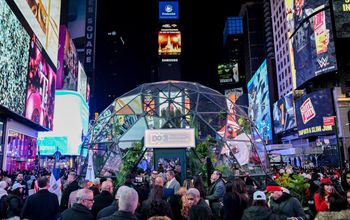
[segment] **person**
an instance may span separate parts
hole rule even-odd
[[[19,218],[21,214],[21,210],[23,205],[23,190],[25,186],[20,184],[21,183],[15,183],[11,188],[12,191],[10,193],[7,199],[8,206],[6,215],[7,220],[9,218]]]
[[[318,192],[315,193],[314,198],[314,202],[317,213],[318,212],[324,211],[328,211],[329,209],[328,203],[327,202],[328,196],[335,192],[332,181],[328,178],[323,178],[321,181],[321,183]]]
[[[170,170],[166,172],[167,183],[165,185],[165,193],[166,198],[167,198],[172,195],[173,195],[178,191],[180,187],[180,183],[176,180],[174,171]]]
[[[193,178],[193,185],[194,187],[192,188],[195,188],[199,190],[201,197],[201,198],[205,198],[206,196],[206,190],[201,176],[197,175],[194,175]]]
[[[345,172],[341,180],[342,191],[343,190],[345,192],[350,189],[350,170],[349,170]]]
[[[226,185],[226,192],[224,196],[223,203],[223,219],[226,220],[237,219],[241,219],[243,212],[250,204],[250,200],[245,182],[241,179],[235,179],[231,181],[229,181]]]
[[[94,200],[94,203],[92,208],[92,212],[95,217],[95,219],[99,211],[108,206],[111,205],[114,199],[113,194],[113,184],[111,180],[107,180],[103,182],[101,186],[101,194],[96,196]]]
[[[211,220],[212,216],[212,212],[208,204],[201,198],[199,190],[195,188],[191,188],[187,190],[186,197],[188,201],[189,207],[189,213],[188,220]]]
[[[114,212],[118,211],[118,202],[121,194],[129,188],[126,186],[120,186],[115,195],[115,199],[110,206],[108,206],[104,208],[100,211],[98,213],[96,219],[98,220],[98,219],[112,215]]]
[[[159,176],[155,178],[154,185],[152,186],[158,186],[156,185],[161,186],[163,187],[164,186],[164,182],[163,177]]]
[[[119,210],[114,213],[113,215],[99,219],[102,220],[137,220],[137,218],[134,214],[138,204],[138,195],[136,190],[132,188],[128,187],[126,190],[121,193],[120,198],[118,201]]]
[[[72,192],[71,193],[69,196],[68,204],[68,208],[71,208],[72,206],[76,201],[77,194],[78,190],[76,190]],[[84,179],[80,179],[78,182],[79,188],[83,188],[88,189],[89,187],[89,181]]]
[[[155,180],[158,176],[158,171],[157,170],[153,170],[151,174],[151,179],[150,177],[149,183],[150,187],[154,187],[153,186],[155,182]]]
[[[244,210],[241,220],[249,220],[253,219],[260,220],[277,220],[279,219],[277,215],[272,213],[272,211],[268,206],[266,200],[266,196],[264,192],[260,191],[257,191],[253,193],[253,202],[252,206],[249,207]]]
[[[61,220],[93,220],[94,218],[93,214],[91,212],[94,200],[94,195],[92,191],[88,189],[79,189],[77,193],[77,202],[73,204],[72,208],[67,209],[63,212],[61,216]]]
[[[23,174],[24,173],[18,173],[18,174],[14,183],[14,184],[19,183],[21,185],[23,185],[23,191],[22,195],[23,193],[22,199],[27,199],[25,198],[29,195],[28,194],[29,189],[27,184],[24,179]]]
[[[7,188],[7,182],[5,181],[0,181],[0,219],[2,219],[6,218],[6,214],[8,206],[7,202],[8,194],[6,190]]]
[[[39,190],[38,192],[28,197],[26,201],[22,210],[22,218],[26,219],[47,220],[56,220],[58,216],[59,212],[59,204],[57,195],[48,191],[49,185],[49,179],[45,176],[40,178],[38,182]]]
[[[341,196],[335,193],[329,195],[327,199],[327,203],[329,207],[329,211],[322,211],[318,213],[315,219],[322,220],[328,220],[330,219],[335,220],[346,219],[350,219],[350,210],[347,209],[347,203],[344,197]]]
[[[169,218],[173,218],[171,207],[170,207],[169,203],[164,200],[163,201],[164,195],[163,186],[154,186],[151,190],[148,199],[142,202],[141,211],[141,218],[146,220],[147,219],[153,216],[168,216]]]
[[[277,185],[268,185],[266,189],[267,192],[271,193],[270,206],[272,212],[278,215],[279,219],[294,218],[299,218],[306,219],[306,216],[302,207],[299,200],[287,193],[282,191],[282,187]]]
[[[183,219],[182,214],[181,216],[182,202],[182,197],[186,195],[187,189],[184,187],[180,187],[180,188],[177,193],[170,197],[168,202],[169,202],[173,215],[174,219],[178,219],[179,220]]]
[[[72,192],[79,189],[79,185],[77,181],[77,176],[76,172],[71,171],[68,175],[67,181],[68,185],[67,186],[64,190],[62,194],[61,202],[60,207],[60,211],[62,212],[68,208],[69,197],[71,193]]]
[[[210,182],[211,180],[211,185],[208,190],[207,196],[205,198],[209,201],[210,207],[213,212],[214,219],[221,219],[221,212],[223,205],[224,204],[222,204],[225,191],[225,184],[223,180],[222,179],[222,173],[216,170],[211,174]]]

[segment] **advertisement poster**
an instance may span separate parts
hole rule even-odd
[[[297,125],[299,137],[305,137],[323,135],[333,134],[335,131],[335,126],[328,124],[324,124],[324,118],[330,117],[334,116],[332,96],[329,89],[324,89],[305,95],[297,100],[296,101],[296,113]]]
[[[295,78],[296,87],[300,87],[307,81],[317,76],[337,70],[337,65],[335,53],[334,39],[333,34],[330,9],[326,9],[329,5],[328,0],[323,0],[319,1],[313,0],[299,1],[285,0],[287,19],[290,50],[293,80]]]
[[[159,55],[180,55],[181,51],[181,35],[180,31],[160,31],[158,34],[158,51]]]
[[[58,46],[60,19],[61,5],[61,1],[55,0],[42,0],[38,1],[34,0],[13,0],[29,24],[31,28],[46,52],[55,66],[56,68],[57,64]]]
[[[226,64],[219,64],[218,67],[218,72],[219,80],[220,84],[233,83],[237,83],[239,82],[239,78],[238,63],[228,63]]]
[[[56,75],[50,66],[44,58],[37,44],[35,36],[31,41],[30,52],[29,70],[27,87],[26,110],[25,117],[42,126],[50,130],[54,129],[53,128],[54,107],[55,97],[55,85]]]
[[[249,107],[248,114],[250,118],[255,124],[259,134],[258,134],[253,130],[254,140],[260,140],[266,144],[272,141],[271,113],[270,108],[270,95],[268,85],[268,75],[267,71],[266,60],[265,60],[248,83],[248,95]]]
[[[14,112],[20,115],[24,116],[25,106],[26,88],[29,58],[30,37],[22,26],[20,22],[7,4],[5,0],[0,0],[0,55],[0,105],[5,107]]]
[[[296,127],[295,115],[294,106],[293,96],[293,92],[291,92],[279,100],[275,103],[274,104],[273,112],[274,128],[275,133],[280,133],[293,128]]]
[[[173,1],[169,2],[159,2],[159,19],[162,20],[178,20],[179,18],[179,6],[177,1]]]

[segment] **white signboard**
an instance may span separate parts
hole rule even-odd
[[[195,133],[194,129],[147,129],[149,130],[145,130],[145,147],[150,148],[182,148],[195,147]]]

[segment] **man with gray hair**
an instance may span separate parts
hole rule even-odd
[[[120,186],[115,195],[115,199],[110,206],[105,207],[105,208],[98,212],[96,220],[103,218],[103,217],[107,217],[111,215],[115,212],[118,211],[118,202],[121,194],[125,192],[129,187],[127,186]]]
[[[208,204],[200,197],[200,193],[198,189],[194,188],[191,188],[187,191],[186,196],[187,201],[188,199],[189,209],[190,207],[189,212],[188,220],[211,220],[212,216],[212,213],[210,208]]]
[[[91,212],[92,207],[94,202],[94,196],[92,191],[88,189],[79,189],[77,193],[77,202],[73,204],[72,208],[65,210],[62,214],[61,220],[92,220],[95,218],[94,217]]]
[[[119,209],[119,210],[112,215],[108,217],[102,218],[99,220],[137,220],[137,218],[135,214],[134,214],[138,204],[138,195],[135,189],[129,187],[122,190],[118,201]]]

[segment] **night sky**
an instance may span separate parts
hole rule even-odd
[[[158,14],[158,1],[154,0],[140,1],[125,1],[105,0],[98,2],[97,27],[96,58],[96,99],[97,97],[96,110],[99,112],[106,108],[114,99],[143,83],[151,82],[152,71],[157,68],[158,48],[157,31],[159,27]],[[240,1],[232,0],[225,0],[213,2],[195,1],[183,1],[179,1],[180,18],[179,23],[182,34],[182,51],[181,58],[182,80],[197,82],[215,89],[218,89],[217,68],[217,64],[222,58],[223,36],[223,30],[226,17],[238,14],[240,7]],[[116,35],[107,35],[111,31],[116,31]],[[123,42],[119,39],[123,38]]]

